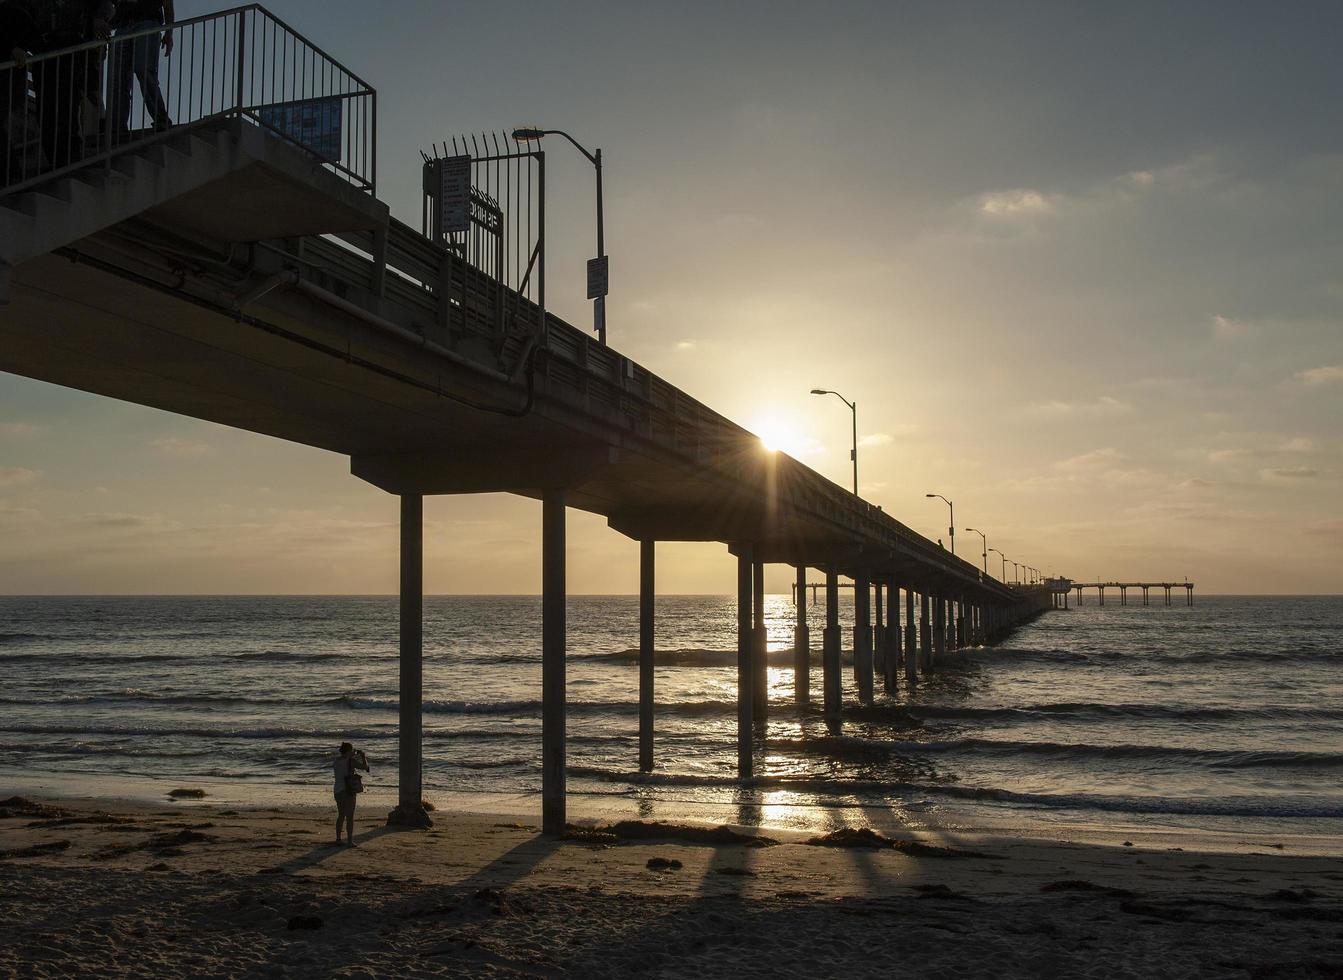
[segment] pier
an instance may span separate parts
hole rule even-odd
[[[1193,607],[1194,601],[1194,583],[1186,581],[1182,582],[1113,582],[1073,583],[1071,587],[1077,594],[1077,602],[1079,606],[1083,603],[1084,590],[1096,589],[1098,606],[1106,606],[1105,589],[1114,589],[1119,591],[1121,607],[1129,605],[1127,592],[1131,589],[1141,591],[1141,606],[1150,606],[1150,589],[1163,589],[1165,606],[1172,606],[1172,592],[1176,590],[1184,590],[1184,605]]]
[[[565,828],[566,626],[566,514],[573,508],[600,515],[639,550],[639,739],[631,765],[650,770],[655,763],[654,603],[658,541],[718,542],[737,569],[738,774],[755,776],[768,713],[763,599],[766,564],[789,564],[803,593],[809,568],[825,576],[821,712],[833,732],[842,726],[840,575],[855,589],[854,668],[859,701],[910,688],[956,650],[996,641],[1055,602],[1050,587],[1006,585],[787,455],[766,451],[757,437],[550,311],[546,305],[545,152],[493,136],[462,138],[395,165],[420,168],[426,185],[421,228],[403,224],[378,197],[377,91],[263,8],[253,5],[178,22],[178,52],[210,47],[212,60],[186,73],[169,57],[164,94],[177,109],[174,128],[86,139],[82,155],[50,160],[35,152],[10,155],[0,178],[0,370],[262,434],[346,456],[353,475],[400,498],[400,744],[398,804],[388,821],[410,827],[430,824],[422,805],[423,497],[504,491],[538,500],[542,532],[542,816],[546,834]],[[811,640],[801,602],[794,639],[795,699],[808,704]],[[101,59],[108,42],[95,42],[58,57]],[[40,143],[35,132],[20,134],[20,146]],[[295,106],[316,112],[300,126]]]

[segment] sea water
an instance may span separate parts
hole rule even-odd
[[[1343,599],[1332,597],[1198,597],[1195,605],[1088,605],[1046,613],[996,646],[947,655],[919,686],[859,707],[850,663],[845,662],[843,733],[833,736],[818,713],[822,671],[812,666],[812,708],[795,705],[790,651],[796,612],[788,595],[766,599],[771,665],[769,724],[750,785],[736,780],[736,606],[729,596],[670,596],[657,599],[656,768],[638,773],[637,598],[575,596],[568,601],[568,787],[574,809],[824,827],[837,810],[878,810],[917,825],[1100,822],[1242,832],[1343,833]],[[398,604],[394,597],[0,597],[0,737],[5,768],[0,787],[56,785],[105,793],[202,784],[220,798],[328,803],[331,753],[345,739],[367,750],[373,765],[372,787],[395,789]],[[541,730],[540,599],[535,597],[427,597],[424,621],[424,785],[427,798],[466,808],[539,807]],[[807,606],[813,636],[819,639],[823,606]],[[841,609],[850,646],[851,596]]]

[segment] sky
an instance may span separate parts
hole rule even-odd
[[[849,411],[835,399],[809,396],[811,387],[836,388],[858,404],[861,493],[919,532],[945,538],[944,494],[956,502],[958,554],[980,556],[979,527],[1009,559],[1083,580],[1192,580],[1206,593],[1343,593],[1343,57],[1343,6],[1333,3],[830,2],[596,3],[271,0],[270,9],[379,89],[379,194],[404,221],[419,221],[419,150],[454,133],[534,125],[564,129],[603,152],[611,287],[607,316],[611,345],[842,485],[849,485]],[[0,375],[0,593],[384,593],[396,590],[397,500],[349,475],[346,458],[9,375]],[[426,591],[534,594],[540,583],[540,503],[498,494],[427,500]],[[591,323],[583,269],[594,235],[591,168],[576,152],[549,145],[550,308],[578,326]],[[638,547],[590,514],[570,515],[569,587],[575,593],[636,592]],[[660,544],[659,592],[729,593],[736,569],[723,544]],[[766,585],[784,592],[792,572],[772,568]],[[179,17],[210,8],[178,0]]]

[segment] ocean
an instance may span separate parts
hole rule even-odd
[[[1076,823],[1254,833],[1343,833],[1343,597],[1197,597],[1194,607],[1095,605],[1047,613],[997,646],[952,654],[915,690],[861,708],[846,664],[844,733],[831,737],[818,714],[793,705],[790,659],[771,668],[769,732],[748,787],[735,781],[735,606],[730,596],[668,596],[657,599],[656,770],[637,773],[637,597],[574,596],[569,602],[569,786],[572,810],[823,828],[841,811],[880,809],[917,827],[1060,826]],[[396,598],[372,597],[0,597],[0,730],[6,764],[0,787],[163,799],[169,788],[199,785],[215,800],[328,804],[331,754],[341,740],[351,740],[370,754],[372,802],[394,799],[397,715]],[[432,802],[487,812],[540,811],[540,600],[536,597],[453,597],[425,598],[425,794]],[[766,597],[770,649],[790,650],[794,610],[789,595]],[[823,606],[807,609],[818,646]],[[814,667],[813,702],[820,701],[820,668]]]

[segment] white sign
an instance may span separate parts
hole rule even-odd
[[[587,299],[594,299],[608,295],[609,281],[608,256],[587,260]]]
[[[439,159],[439,193],[440,233],[448,234],[470,231],[470,199],[471,157],[467,155]]]

